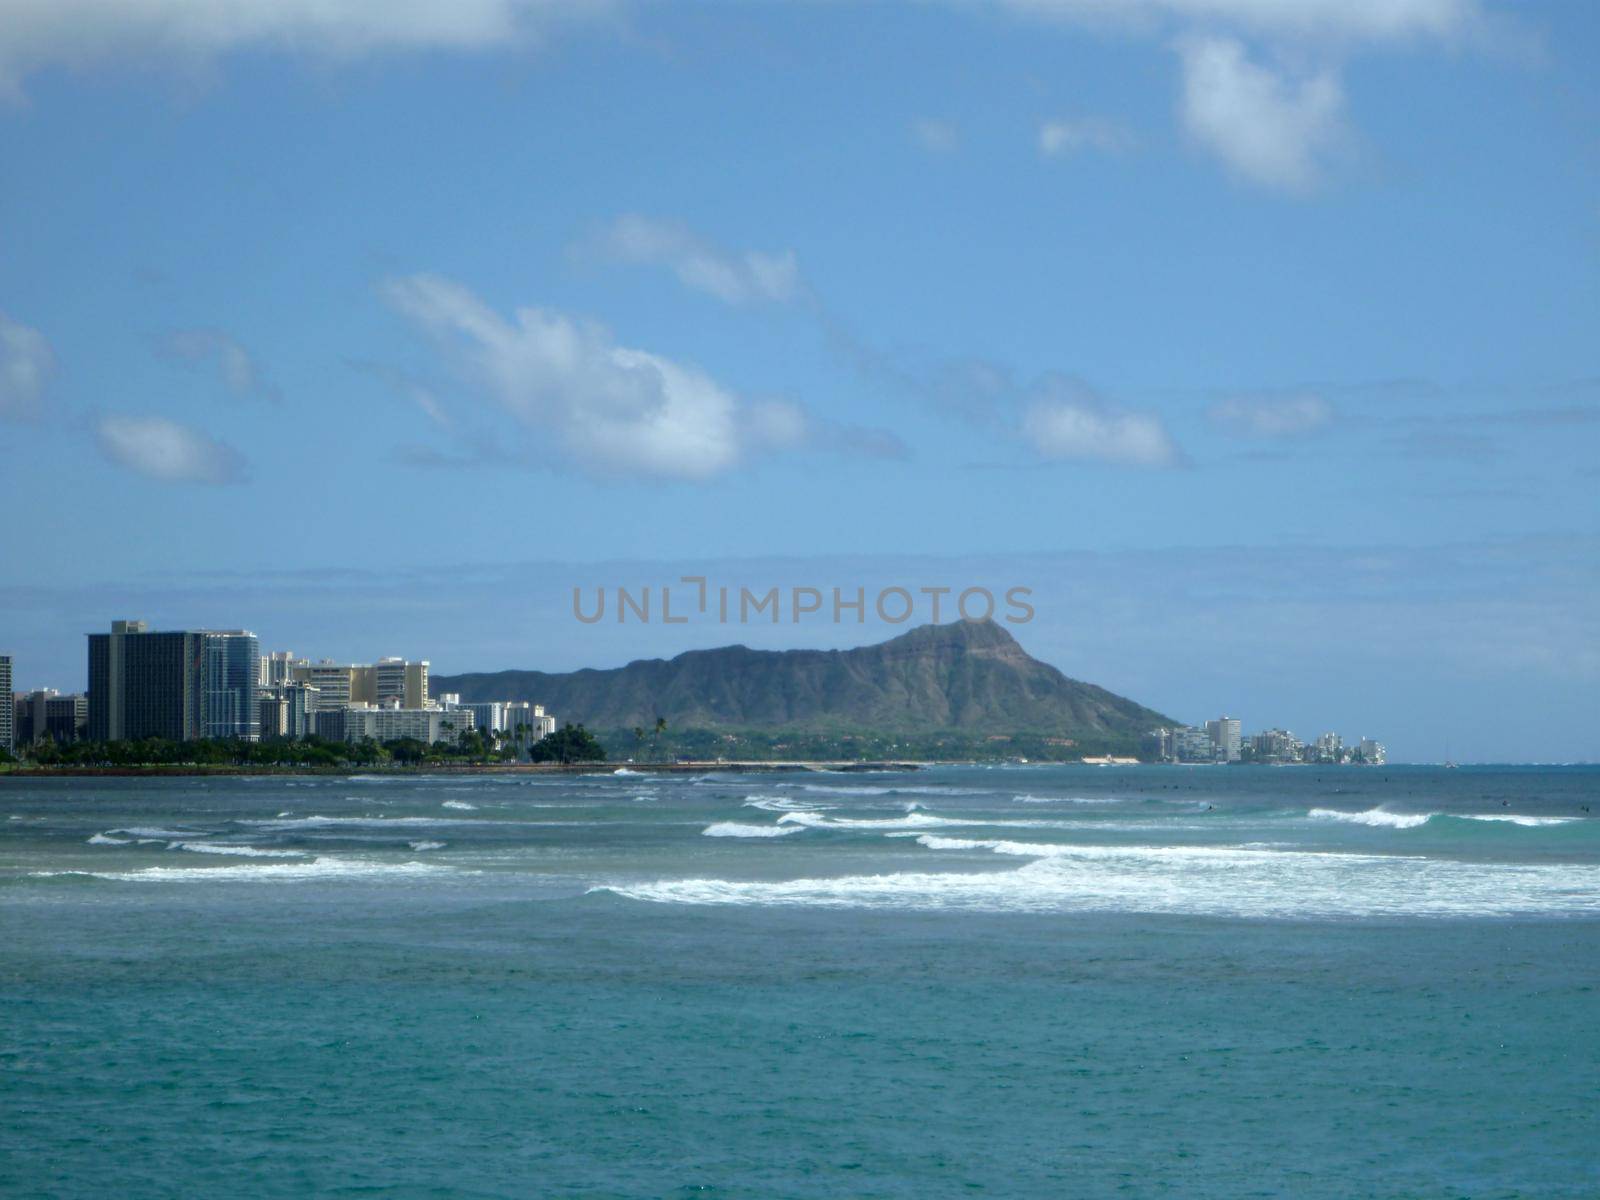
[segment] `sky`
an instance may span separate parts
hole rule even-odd
[[[940,587],[1028,588],[1034,618],[1008,627],[1038,657],[1187,722],[1230,712],[1252,727],[1377,736],[1402,760],[1600,760],[1600,10],[1589,4],[1476,0],[1031,0],[683,5],[516,0],[374,5],[342,0],[3,0],[0,20],[0,442],[12,518],[0,530],[0,651],[15,655],[17,686],[83,687],[85,633],[125,616],[163,627],[250,627],[271,647],[340,660],[426,656],[437,671],[600,666],[736,641],[767,647],[862,645],[910,627],[881,617],[653,623],[575,620],[572,589],[656,589],[692,575],[752,588],[905,588]]]

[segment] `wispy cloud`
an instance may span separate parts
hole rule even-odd
[[[1309,392],[1269,393],[1240,394],[1224,397],[1211,404],[1207,410],[1207,418],[1224,432],[1237,437],[1268,439],[1290,438],[1307,435],[1330,426],[1334,416],[1333,406],[1321,395]]]
[[[1180,465],[1183,459],[1160,417],[1155,413],[1130,410],[1114,406],[1078,384],[1060,384],[1043,388],[1022,414],[1021,433],[1043,458],[1055,460],[1098,461],[1114,465],[1149,468],[1168,468]]]
[[[189,427],[159,416],[108,415],[98,419],[93,427],[101,453],[109,460],[150,478],[170,482],[186,482],[217,485],[241,482],[247,474],[245,458],[230,445]]]
[[[191,367],[213,369],[231,394],[240,398],[256,398],[275,402],[282,398],[276,386],[269,381],[259,363],[241,343],[221,330],[206,328],[173,330],[157,338],[158,349],[168,360]]]
[[[951,154],[961,147],[961,131],[955,123],[949,120],[933,118],[919,118],[911,123],[910,134],[914,143],[928,153],[939,155]]]
[[[0,419],[21,422],[35,422],[43,416],[46,384],[54,369],[54,356],[48,341],[38,330],[14,320],[0,311]]]
[[[706,480],[728,472],[758,453],[804,446],[812,435],[807,413],[787,401],[746,401],[697,368],[645,350],[619,345],[605,327],[547,309],[525,307],[504,318],[466,287],[437,276],[422,274],[387,281],[381,291],[388,303],[450,353],[464,370],[469,383],[522,431],[529,458],[602,476],[671,480]]]
[[[580,248],[614,262],[659,266],[671,270],[685,287],[710,295],[731,305],[789,302],[798,298],[803,289],[795,252],[728,251],[697,235],[682,223],[637,215],[625,215],[615,220]]]
[[[377,4],[364,0],[232,0],[220,5],[211,0],[8,0],[0,6],[0,90],[17,94],[27,73],[51,65],[123,64],[138,59],[184,63],[204,62],[234,50],[267,49],[339,59],[386,51],[429,50],[479,51],[502,46],[535,43],[555,26],[605,16],[617,7],[606,0],[453,0],[449,3],[406,2]]]
[[[1081,151],[1120,152],[1133,147],[1134,139],[1132,133],[1121,123],[1107,118],[1091,116],[1057,118],[1043,122],[1039,127],[1038,146],[1041,156],[1049,158],[1066,157]]]

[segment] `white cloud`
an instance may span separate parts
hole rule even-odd
[[[959,148],[961,140],[960,130],[953,122],[931,118],[921,118],[911,124],[911,134],[913,139],[922,149],[935,154],[947,154],[952,153]]]
[[[37,421],[42,414],[45,385],[54,368],[54,357],[48,342],[40,332],[0,313],[0,419],[24,422]]]
[[[1359,49],[1381,45],[1432,41],[1452,45],[1529,48],[1529,39],[1513,20],[1485,10],[1482,0],[1003,0],[1013,13],[1174,41],[1179,53],[1183,78],[1181,122],[1196,143],[1218,156],[1239,178],[1282,191],[1303,192],[1315,186],[1326,172],[1328,155],[1346,139],[1339,69],[1345,56]],[[1066,135],[1041,133],[1041,150],[1046,154],[1075,145]],[[1297,64],[1294,70],[1264,66],[1263,52],[1271,52],[1271,61]]]
[[[257,397],[274,400],[279,399],[277,390],[266,378],[261,368],[244,346],[228,335],[216,329],[187,329],[170,332],[160,340],[161,351],[169,358],[190,365],[213,364],[228,390],[238,397]]]
[[[801,293],[802,286],[796,257],[792,251],[769,253],[750,251],[737,253],[724,251],[699,237],[682,224],[629,214],[616,220],[595,239],[595,250],[614,261],[663,266],[673,271],[686,287],[709,294],[731,305],[792,301]]]
[[[1476,31],[1484,22],[1479,0],[1005,0],[1011,9],[1031,14],[1105,25],[1153,27],[1171,21],[1229,26],[1261,35],[1383,40],[1420,36],[1452,38]]]
[[[1049,120],[1041,124],[1038,137],[1039,152],[1046,157],[1066,156],[1081,150],[1093,150],[1115,152],[1127,149],[1134,143],[1131,133],[1121,124],[1104,118],[1090,116]]]
[[[1048,387],[1022,412],[1021,433],[1042,456],[1051,459],[1101,461],[1117,465],[1155,468],[1179,466],[1183,458],[1160,417],[1153,413],[1126,410],[1109,405],[1082,387]]]
[[[479,50],[534,40],[553,24],[605,13],[615,7],[606,0],[389,0],[225,0],[5,0],[0,5],[0,87],[15,90],[30,71],[49,65],[83,66],[99,62],[124,63],[139,57],[200,62],[233,50],[259,47],[343,58],[377,51],[430,49]]]
[[[245,459],[233,447],[191,428],[158,416],[131,416],[111,415],[100,418],[94,427],[101,452],[110,460],[151,478],[172,482],[191,482],[217,485],[241,481],[246,473]]]
[[[1306,435],[1329,426],[1335,416],[1332,406],[1322,395],[1303,393],[1239,395],[1221,398],[1207,409],[1207,417],[1222,430],[1235,436],[1254,438],[1287,438]]]
[[[1189,37],[1178,42],[1183,71],[1181,114],[1187,131],[1197,143],[1218,155],[1236,174],[1249,181],[1282,190],[1303,192],[1315,186],[1322,174],[1324,157],[1344,139],[1342,90],[1335,74],[1327,69],[1293,81],[1249,59],[1242,43],[1228,37]]]
[[[641,350],[618,345],[603,327],[548,310],[526,307],[505,319],[464,286],[436,276],[422,274],[389,281],[382,290],[390,305],[461,357],[471,378],[526,432],[534,454],[557,457],[593,474],[704,481],[734,468],[750,454],[800,444],[806,435],[804,414],[783,402],[749,405],[696,368]]]

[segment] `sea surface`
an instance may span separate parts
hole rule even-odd
[[[1600,1197],[1600,770],[1592,768],[1152,768],[1024,766],[857,773],[31,780],[0,778],[0,1197],[1217,1197]]]

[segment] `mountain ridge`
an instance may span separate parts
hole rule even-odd
[[[604,732],[651,728],[659,716],[680,736],[689,731],[760,733],[763,741],[793,735],[921,737],[948,732],[958,742],[1025,734],[1086,749],[1127,748],[1153,726],[1172,722],[1162,714],[1096,685],[1074,679],[1027,654],[1011,633],[991,619],[920,626],[885,641],[843,650],[755,650],[741,644],[686,651],[669,659],[638,659],[616,668],[587,668],[565,673],[513,670],[434,676],[434,691],[459,693],[465,702],[521,698],[542,704],[558,718]]]

